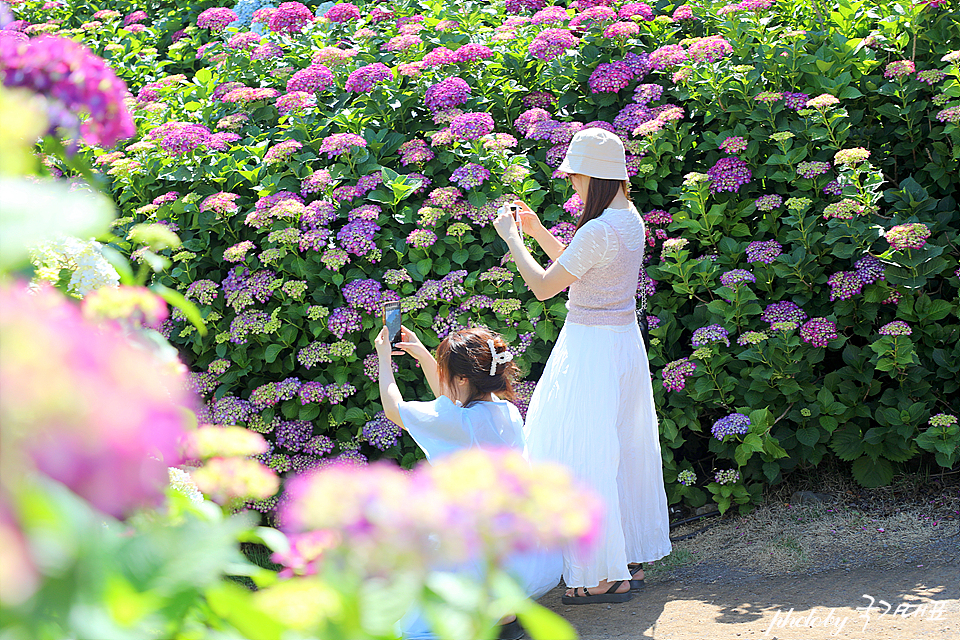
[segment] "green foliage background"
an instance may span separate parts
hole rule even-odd
[[[253,61],[246,52],[213,47],[198,59],[195,51],[217,37],[192,26],[201,10],[218,3],[76,2],[54,11],[83,42],[111,61],[135,95],[142,86],[179,72],[186,81],[159,89],[161,109],[135,111],[141,138],[165,121],[189,121],[211,127],[238,108],[210,98],[218,84],[232,81],[284,90],[289,73],[307,66],[320,46],[351,43],[359,52],[348,65],[334,68],[336,86],[317,95],[317,107],[303,116],[281,116],[270,100],[252,106],[240,141],[225,153],[201,149],[178,158],[157,151],[130,153],[140,167],[113,168],[105,175],[123,212],[117,236],[137,221],[176,222],[186,250],[154,279],[181,292],[198,279],[223,280],[235,266],[222,260],[223,250],[243,239],[281,252],[281,259],[262,265],[253,252],[245,263],[252,272],[269,267],[280,281],[303,280],[308,286],[302,298],[277,291],[261,309],[277,317],[280,325],[239,345],[226,340],[236,313],[220,297],[200,309],[211,331],[203,338],[181,320],[170,337],[198,372],[220,357],[232,361],[210,398],[248,398],[254,388],[288,378],[354,384],[358,392],[339,405],[282,402],[260,417],[309,420],[343,450],[382,455],[360,439],[362,427],[379,410],[377,387],[362,371],[380,321],[364,314],[362,330],[345,336],[357,346],[353,354],[307,371],[295,357],[311,341],[336,342],[324,318],[310,319],[310,306],[343,307],[342,285],[358,279],[382,279],[386,269],[406,269],[413,280],[394,289],[408,299],[427,281],[464,268],[466,294],[520,300],[517,310],[464,312],[455,304],[431,302],[410,317],[430,347],[437,345],[434,320],[456,312],[459,323],[485,323],[515,344],[525,332],[537,335],[519,360],[535,380],[565,317],[562,301],[536,302],[518,276],[502,287],[478,277],[500,261],[504,248],[491,227],[476,225],[461,238],[443,234],[449,218],[437,225],[438,242],[424,251],[405,244],[426,196],[382,188],[371,195],[384,209],[377,238],[380,261],[356,259],[337,272],[325,267],[318,254],[266,241],[269,231],[297,225],[280,221],[259,233],[242,222],[259,198],[286,190],[298,193],[302,179],[324,167],[347,184],[376,171],[422,172],[441,188],[458,165],[477,161],[494,172],[490,182],[468,194],[471,205],[481,207],[512,191],[526,198],[549,226],[572,219],[561,206],[573,193],[545,162],[549,145],[525,139],[508,155],[497,155],[463,144],[437,148],[437,158],[423,167],[401,167],[396,151],[403,142],[440,129],[423,103],[425,88],[455,74],[473,88],[464,110],[492,113],[498,131],[519,136],[512,125],[531,91],[550,91],[559,99],[553,118],[564,121],[612,120],[630,100],[635,82],[618,93],[590,93],[589,78],[597,65],[699,36],[723,35],[734,53],[716,62],[691,64],[688,79],[674,82],[671,71],[653,72],[641,81],[664,86],[661,102],[682,106],[685,117],[642,143],[644,168],[631,182],[639,210],[664,209],[674,216],[666,234],[689,241],[684,249],[663,257],[659,241],[646,272],[659,283],[648,310],[660,319],[651,349],[669,500],[698,506],[711,496],[724,509],[753,502],[764,485],[831,455],[850,463],[855,478],[867,487],[887,484],[898,470],[953,468],[960,458],[958,429],[931,426],[927,420],[937,413],[959,414],[958,230],[957,188],[960,128],[935,114],[960,103],[960,69],[942,57],[960,48],[960,13],[954,0],[935,6],[910,2],[780,1],[767,11],[721,12],[722,3],[691,3],[697,20],[639,22],[640,35],[625,41],[605,38],[600,27],[583,30],[580,46],[547,63],[529,56],[527,46],[543,26],[521,25],[512,39],[494,43],[492,30],[507,17],[502,3],[404,1],[389,5],[399,16],[426,15],[423,45],[397,54],[380,50],[399,30],[393,21],[378,23],[372,39],[351,41],[356,25],[319,25],[307,34],[277,37],[283,58]],[[487,43],[496,54],[488,60],[430,69],[415,78],[401,75],[363,95],[342,90],[349,71],[365,64],[412,62],[434,47],[457,48],[468,42]],[[718,146],[730,136],[744,136],[752,181],[737,192],[715,194],[684,179],[691,172],[705,172],[725,155]],[[792,300],[810,316],[835,321],[839,336],[820,348],[803,341],[796,331],[771,332],[759,316],[768,304]],[[683,391],[669,392],[660,385],[660,371],[670,362],[692,355],[692,331],[713,323],[725,327],[734,339],[698,352],[696,370]],[[869,253],[883,260],[886,277],[849,299],[831,301],[828,279]],[[762,91],[829,94],[841,100],[836,108],[803,113],[753,100]],[[97,8],[145,9],[150,16],[146,31],[136,34],[109,24],[94,30],[78,29]],[[837,150],[861,146],[872,152],[868,164],[810,179],[798,176],[799,162],[832,161]],[[921,250],[893,252],[879,231],[910,222],[924,223],[932,234]],[[363,135],[368,147],[345,162],[331,162],[318,153],[321,139],[339,131]],[[822,192],[830,178],[874,213],[846,221],[824,219],[823,209],[841,198]],[[931,85],[911,76],[901,81],[883,77],[888,63],[911,59],[919,70],[944,70],[946,78]],[[717,440],[709,434],[713,422],[735,410],[751,416],[750,433]],[[240,213],[228,218],[198,211],[203,197],[222,191],[239,194]],[[783,254],[770,265],[746,262],[747,244],[770,238],[783,245]],[[304,144],[296,156],[279,165],[261,162],[269,146],[286,138]],[[405,364],[398,375],[406,399],[429,397],[420,372]],[[733,291],[719,283],[724,271],[751,269],[757,283]],[[382,454],[410,465],[419,457],[415,445],[407,439]],[[753,204],[758,196],[777,193],[795,205],[764,213]],[[528,167],[532,175],[520,185],[503,185],[502,174],[510,164]],[[145,214],[136,211],[170,189],[187,196]],[[880,336],[878,328],[896,318],[911,324],[910,336]],[[738,468],[741,480],[731,486],[710,481],[714,469]],[[770,338],[758,345],[737,345],[736,335],[765,329]],[[41,2],[27,2],[16,10],[36,23]],[[441,18],[459,20],[461,28],[445,33],[433,28]],[[676,5],[663,1],[650,4],[657,16],[670,16]],[[686,469],[701,479],[688,487],[675,480]],[[340,208],[339,229],[359,200]],[[172,33],[186,26],[186,37],[172,45]],[[776,131],[793,134],[780,142],[770,138]],[[357,2],[365,15],[374,3]],[[884,304],[896,292],[900,303]]]

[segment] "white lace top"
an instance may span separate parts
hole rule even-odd
[[[577,232],[573,240],[557,260],[570,273],[579,279],[591,268],[603,268],[608,266],[616,257],[619,252],[621,239],[630,251],[642,248],[645,241],[645,230],[643,221],[636,209],[607,209],[599,217],[589,221]]]
[[[572,242],[558,258],[558,262],[569,272],[579,279],[570,286],[567,321],[579,324],[598,326],[628,326],[636,322],[636,295],[645,242],[645,232],[643,220],[635,208],[625,209],[607,209],[597,218],[586,223],[576,234]]]

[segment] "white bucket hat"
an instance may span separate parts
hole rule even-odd
[[[573,137],[559,170],[569,174],[582,174],[590,177],[615,180],[627,180],[628,176],[626,168],[625,151],[622,141],[617,135],[601,128],[591,127],[580,131]]]

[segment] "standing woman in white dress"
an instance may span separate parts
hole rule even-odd
[[[546,271],[531,257],[509,212],[501,213],[494,222],[497,232],[507,243],[524,281],[539,300],[549,299],[569,286],[568,315],[532,397],[525,424],[527,454],[531,460],[544,459],[563,463],[605,499],[606,511],[598,543],[591,553],[565,548],[563,577],[569,589],[562,598],[564,605],[628,601],[631,589],[642,586],[642,568],[631,571],[627,564],[655,561],[670,553],[669,524],[658,429],[648,360],[636,316],[636,294],[645,243],[644,222],[627,196],[629,185],[623,144],[615,134],[594,127],[577,132],[561,166],[585,205],[570,245],[566,247],[546,230],[534,212],[519,200],[523,230],[537,241],[553,262]]]

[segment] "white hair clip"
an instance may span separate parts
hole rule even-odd
[[[513,354],[507,351],[497,353],[493,339],[488,339],[487,342],[490,348],[492,358],[490,374],[492,376],[496,375],[496,370],[498,365],[510,362],[513,358]]]

